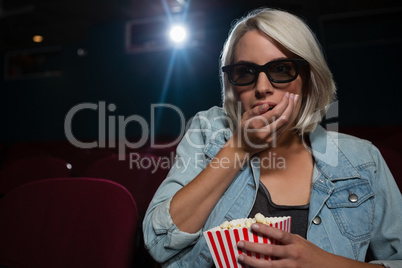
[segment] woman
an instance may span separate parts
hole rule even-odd
[[[148,209],[143,223],[145,243],[151,255],[165,267],[213,267],[213,262],[202,232],[229,220],[254,216],[257,211],[267,216],[292,216],[292,229],[290,233],[260,224],[253,224],[254,231],[280,241],[283,245],[269,245],[240,241],[237,246],[241,249],[273,256],[278,258],[272,261],[258,260],[245,255],[239,256],[239,262],[250,267],[365,267],[373,266],[400,267],[402,258],[401,214],[398,210],[402,205],[401,195],[381,155],[371,143],[349,136],[326,131],[318,124],[335,95],[335,85],[317,41],[311,31],[302,20],[286,12],[272,9],[262,9],[253,12],[236,24],[224,46],[221,62],[223,67],[221,76],[224,96],[224,107],[198,113],[177,149],[177,159],[166,180],[162,183]],[[370,264],[364,262],[368,253],[377,261]]]

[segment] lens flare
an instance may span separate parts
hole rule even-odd
[[[175,25],[174,27],[173,25],[170,31],[170,36],[171,40],[177,43],[181,43],[185,41],[187,37],[187,33],[186,28],[180,25]]]

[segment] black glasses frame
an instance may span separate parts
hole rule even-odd
[[[263,72],[266,74],[269,80],[275,83],[288,83],[294,81],[298,77],[299,73],[299,68],[304,65],[306,65],[309,63],[303,59],[279,59],[275,60],[269,62],[264,65],[258,65],[254,63],[240,63],[223,66],[222,69],[223,72],[227,73],[230,83],[236,86],[244,86],[254,84],[258,79],[259,73]],[[270,65],[281,62],[291,62],[295,64],[295,75],[291,79],[285,80],[277,80],[271,77],[268,71]],[[245,66],[249,66],[257,71],[253,80],[249,82],[245,83],[238,83],[233,80],[233,69],[237,66]]]

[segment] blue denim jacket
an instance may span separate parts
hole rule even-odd
[[[319,126],[310,134],[311,148],[315,160],[312,183],[307,239],[326,251],[352,259],[364,261],[367,251],[370,250],[374,258],[387,267],[402,267],[402,199],[401,194],[391,174],[379,152],[370,142],[334,132],[328,132]],[[218,225],[227,220],[247,217],[254,203],[259,183],[259,158],[255,157],[245,164],[225,192],[209,216],[203,228],[196,233],[186,233],[179,230],[172,220],[169,211],[170,203],[174,194],[200,173],[209,161],[216,155],[232,134],[229,128],[229,122],[222,108],[214,107],[209,110],[198,113],[194,118],[190,127],[177,148],[177,157],[171,171],[156,193],[146,213],[143,224],[145,246],[156,261],[163,263],[163,267],[212,267],[213,261],[202,232]],[[357,200],[349,200],[351,194],[356,194]]]

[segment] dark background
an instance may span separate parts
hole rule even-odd
[[[265,6],[281,8],[303,17],[313,29],[322,44],[329,64],[338,86],[339,116],[334,120],[340,127],[363,126],[385,127],[401,125],[402,55],[401,49],[402,5],[392,1],[358,0],[258,1],[166,0],[146,0],[142,1],[128,0],[2,0],[0,12],[0,122],[0,142],[8,144],[22,141],[65,140],[64,121],[69,110],[81,103],[115,105],[116,109],[112,111],[106,110],[106,118],[118,121],[118,117],[125,118],[137,114],[151,124],[151,104],[168,103],[177,106],[183,113],[187,121],[198,111],[207,109],[214,105],[222,105],[218,71],[219,54],[233,21],[254,8]],[[198,43],[179,49],[159,45],[165,41],[165,30],[158,27],[158,21],[166,18],[168,14],[179,14],[184,12],[188,15],[188,20],[194,27],[192,32]],[[95,140],[98,136],[98,110],[85,109],[77,113],[72,122],[73,132],[78,139]],[[156,136],[177,136],[180,132],[179,115],[173,109],[155,109]],[[143,133],[138,123],[130,122],[125,129],[127,137],[138,137]],[[43,43],[37,44],[31,41],[34,34],[44,35]],[[127,34],[127,25],[138,25],[130,29],[131,37]],[[127,49],[127,42],[134,45]],[[106,127],[114,128],[107,122]]]

